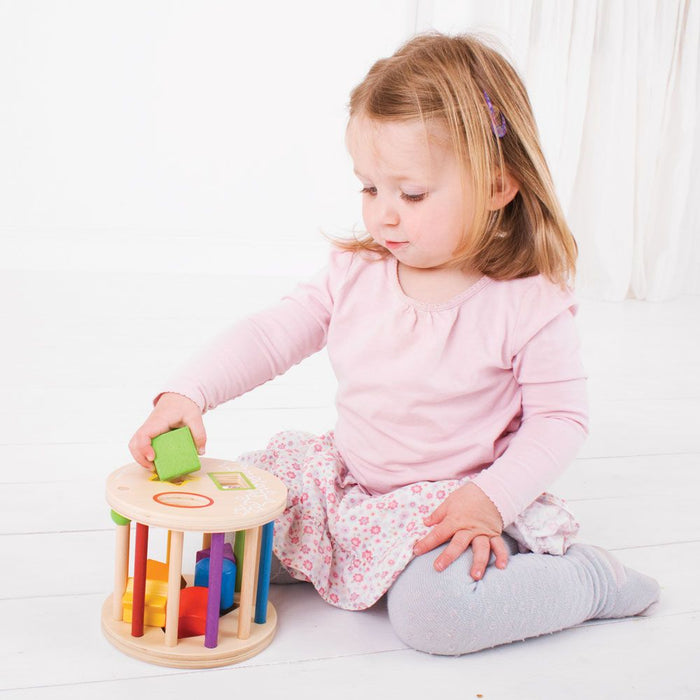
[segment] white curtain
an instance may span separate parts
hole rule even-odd
[[[528,88],[545,150],[564,210],[580,247],[577,290],[581,296],[609,300],[631,298],[665,300],[685,292],[700,293],[700,218],[696,212],[700,202],[700,119],[700,0],[495,0],[491,2],[432,0],[419,0],[416,15],[416,31],[434,29],[450,33],[481,31],[495,37],[520,72]]]

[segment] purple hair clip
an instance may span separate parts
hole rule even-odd
[[[505,118],[502,113],[499,112],[498,116],[500,117],[500,124],[497,123],[496,116],[496,111],[486,91],[482,91],[484,96],[491,116],[491,127],[494,135],[500,139],[504,137],[507,131],[506,122]]]

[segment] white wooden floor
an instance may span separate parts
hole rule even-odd
[[[591,437],[577,461],[553,490],[569,500],[583,525],[581,538],[611,548],[624,562],[659,578],[663,599],[654,617],[589,623],[568,631],[459,658],[434,657],[409,650],[394,636],[382,606],[360,613],[342,612],[323,603],[308,586],[273,587],[271,596],[281,619],[277,636],[270,648],[242,665],[208,671],[179,671],[149,665],[121,655],[100,636],[100,608],[111,587],[113,532],[102,488],[107,473],[130,460],[125,444],[146,413],[158,378],[229,320],[274,300],[289,287],[289,280],[84,273],[9,272],[0,275],[2,339],[0,355],[4,399],[0,412],[0,694],[11,699],[165,697],[171,700],[230,693],[229,697],[380,697],[390,692],[400,698],[700,698],[700,521],[697,504],[700,485],[700,296],[662,304],[582,302],[579,318],[589,373],[593,419]],[[325,357],[320,354],[271,384],[208,415],[209,455],[229,458],[262,445],[270,434],[287,427],[323,431],[333,423],[333,383]]]

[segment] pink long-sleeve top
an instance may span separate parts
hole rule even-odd
[[[445,303],[422,303],[406,296],[399,284],[396,259],[370,260],[361,255],[333,249],[327,267],[275,305],[234,325],[194,358],[162,388],[191,398],[204,412],[267,381],[326,346],[338,382],[335,442],[350,472],[369,493],[384,493],[410,483],[469,477],[494,501],[506,526],[549,486],[574,457],[588,431],[585,379],[574,320],[575,302],[573,295],[539,276],[500,282],[486,277]]]

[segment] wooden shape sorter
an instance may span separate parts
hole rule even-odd
[[[278,478],[262,470],[223,460],[201,458],[201,470],[181,485],[153,479],[149,471],[134,462],[120,468],[108,476],[106,494],[116,528],[114,590],[104,603],[102,611],[102,630],[108,640],[124,653],[155,664],[183,668],[205,668],[226,665],[247,659],[264,649],[272,640],[276,626],[276,611],[268,600],[269,574],[273,522],[286,508],[287,489]],[[203,532],[202,548],[209,548],[209,575],[206,596],[200,591],[194,599],[188,593],[181,599],[184,532]],[[153,586],[153,570],[158,562],[148,561],[148,536],[155,527],[167,530],[167,561],[160,566],[168,569],[164,628],[149,623],[163,618],[146,614]],[[239,580],[234,608],[220,615],[225,532],[236,532],[236,551]],[[200,601],[199,626],[205,632],[192,637],[191,610],[195,598]],[[129,577],[131,521],[134,521],[133,576]],[[184,575],[186,585],[191,587],[193,576]]]

